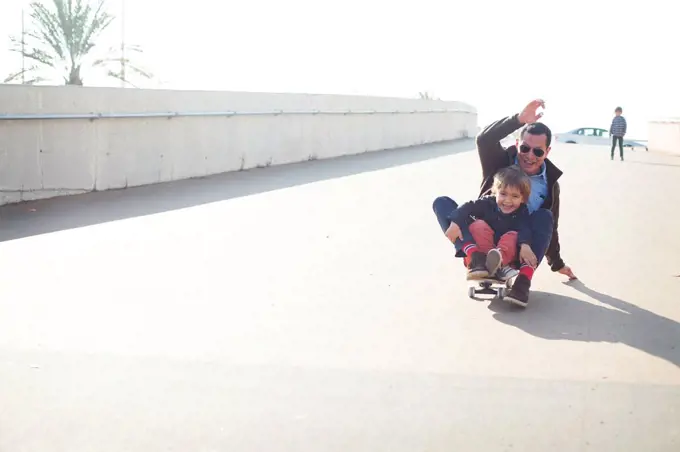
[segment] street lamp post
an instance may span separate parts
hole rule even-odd
[[[25,9],[22,3],[21,16],[21,56],[22,62],[21,81],[22,85],[25,84]]]
[[[125,51],[125,6],[126,0],[121,0],[121,58],[120,62],[121,66],[121,87],[125,87],[126,74]]]

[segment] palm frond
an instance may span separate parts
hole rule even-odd
[[[112,78],[116,79],[122,82],[135,88],[139,88],[138,87],[130,81],[127,77],[122,75],[122,73],[118,71],[108,70],[107,75]]]
[[[2,82],[6,84],[11,83],[17,80],[23,75],[25,75],[27,71],[25,70],[21,70],[17,72],[15,72],[6,77]]]
[[[143,69],[136,65],[132,63],[131,63],[127,65],[127,69],[128,69],[137,75],[141,77],[149,80],[154,78],[154,77],[153,73],[144,69]]]
[[[3,83],[12,83],[21,81],[21,83],[26,84],[32,84],[44,81],[43,77],[36,76],[26,79],[26,76],[29,76],[39,68],[34,65],[11,74],[4,79]]]
[[[97,7],[93,14],[90,16],[92,9],[89,4],[85,7],[83,12],[77,16],[82,20],[77,27],[82,33],[79,40],[79,50],[84,54],[90,51],[94,45],[94,39],[107,29],[115,17],[103,11],[105,0],[99,0]],[[78,0],[78,4],[81,5],[81,0]]]
[[[32,2],[30,6],[31,10],[30,16],[33,20],[33,24],[37,30],[26,32],[27,35],[37,40],[47,43],[60,59],[65,59],[69,50],[65,44],[67,41],[64,35],[64,31],[59,17],[39,2]],[[61,4],[62,0],[54,0],[55,5]]]

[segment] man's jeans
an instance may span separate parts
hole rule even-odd
[[[441,228],[445,233],[452,221],[448,219],[449,214],[459,207],[450,197],[438,197],[433,204],[433,209]],[[466,257],[462,249],[464,244],[471,243],[475,243],[468,227],[464,225],[460,228],[464,240],[457,239],[454,243],[456,251],[456,257]]]
[[[537,258],[539,264],[541,263],[550,243],[553,227],[553,219],[552,212],[547,209],[539,209],[530,216],[531,221],[532,241],[531,248]],[[458,205],[451,199],[447,197],[438,197],[433,204],[433,209],[441,228],[445,232],[450,225],[451,221],[447,218],[452,211],[458,208]],[[465,257],[462,248],[465,243],[474,243],[474,241],[468,227],[462,227],[461,230],[463,236],[463,240],[457,239],[454,244],[457,257]]]

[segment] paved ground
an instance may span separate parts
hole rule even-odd
[[[139,452],[164,451],[592,451],[679,451],[680,443],[680,218],[675,197],[680,190],[680,158],[630,151],[627,162],[609,161],[607,148],[562,145],[554,149],[553,160],[564,169],[561,228],[563,256],[581,279],[573,284],[544,267],[537,273],[531,306],[525,311],[496,302],[467,299],[463,268],[441,233],[430,208],[439,193],[463,199],[476,195],[481,174],[471,141],[253,171],[168,185],[39,202],[0,209],[0,275],[0,452],[58,451]]]

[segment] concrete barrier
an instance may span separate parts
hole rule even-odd
[[[41,87],[0,84],[0,204],[71,194],[144,185],[266,166],[397,148],[474,136],[477,126],[477,112],[472,106],[459,102],[350,96],[230,92],[147,90],[75,87]]]
[[[669,119],[667,120],[658,120],[649,122],[648,139],[648,147],[650,151],[657,151],[680,155],[680,119]]]

